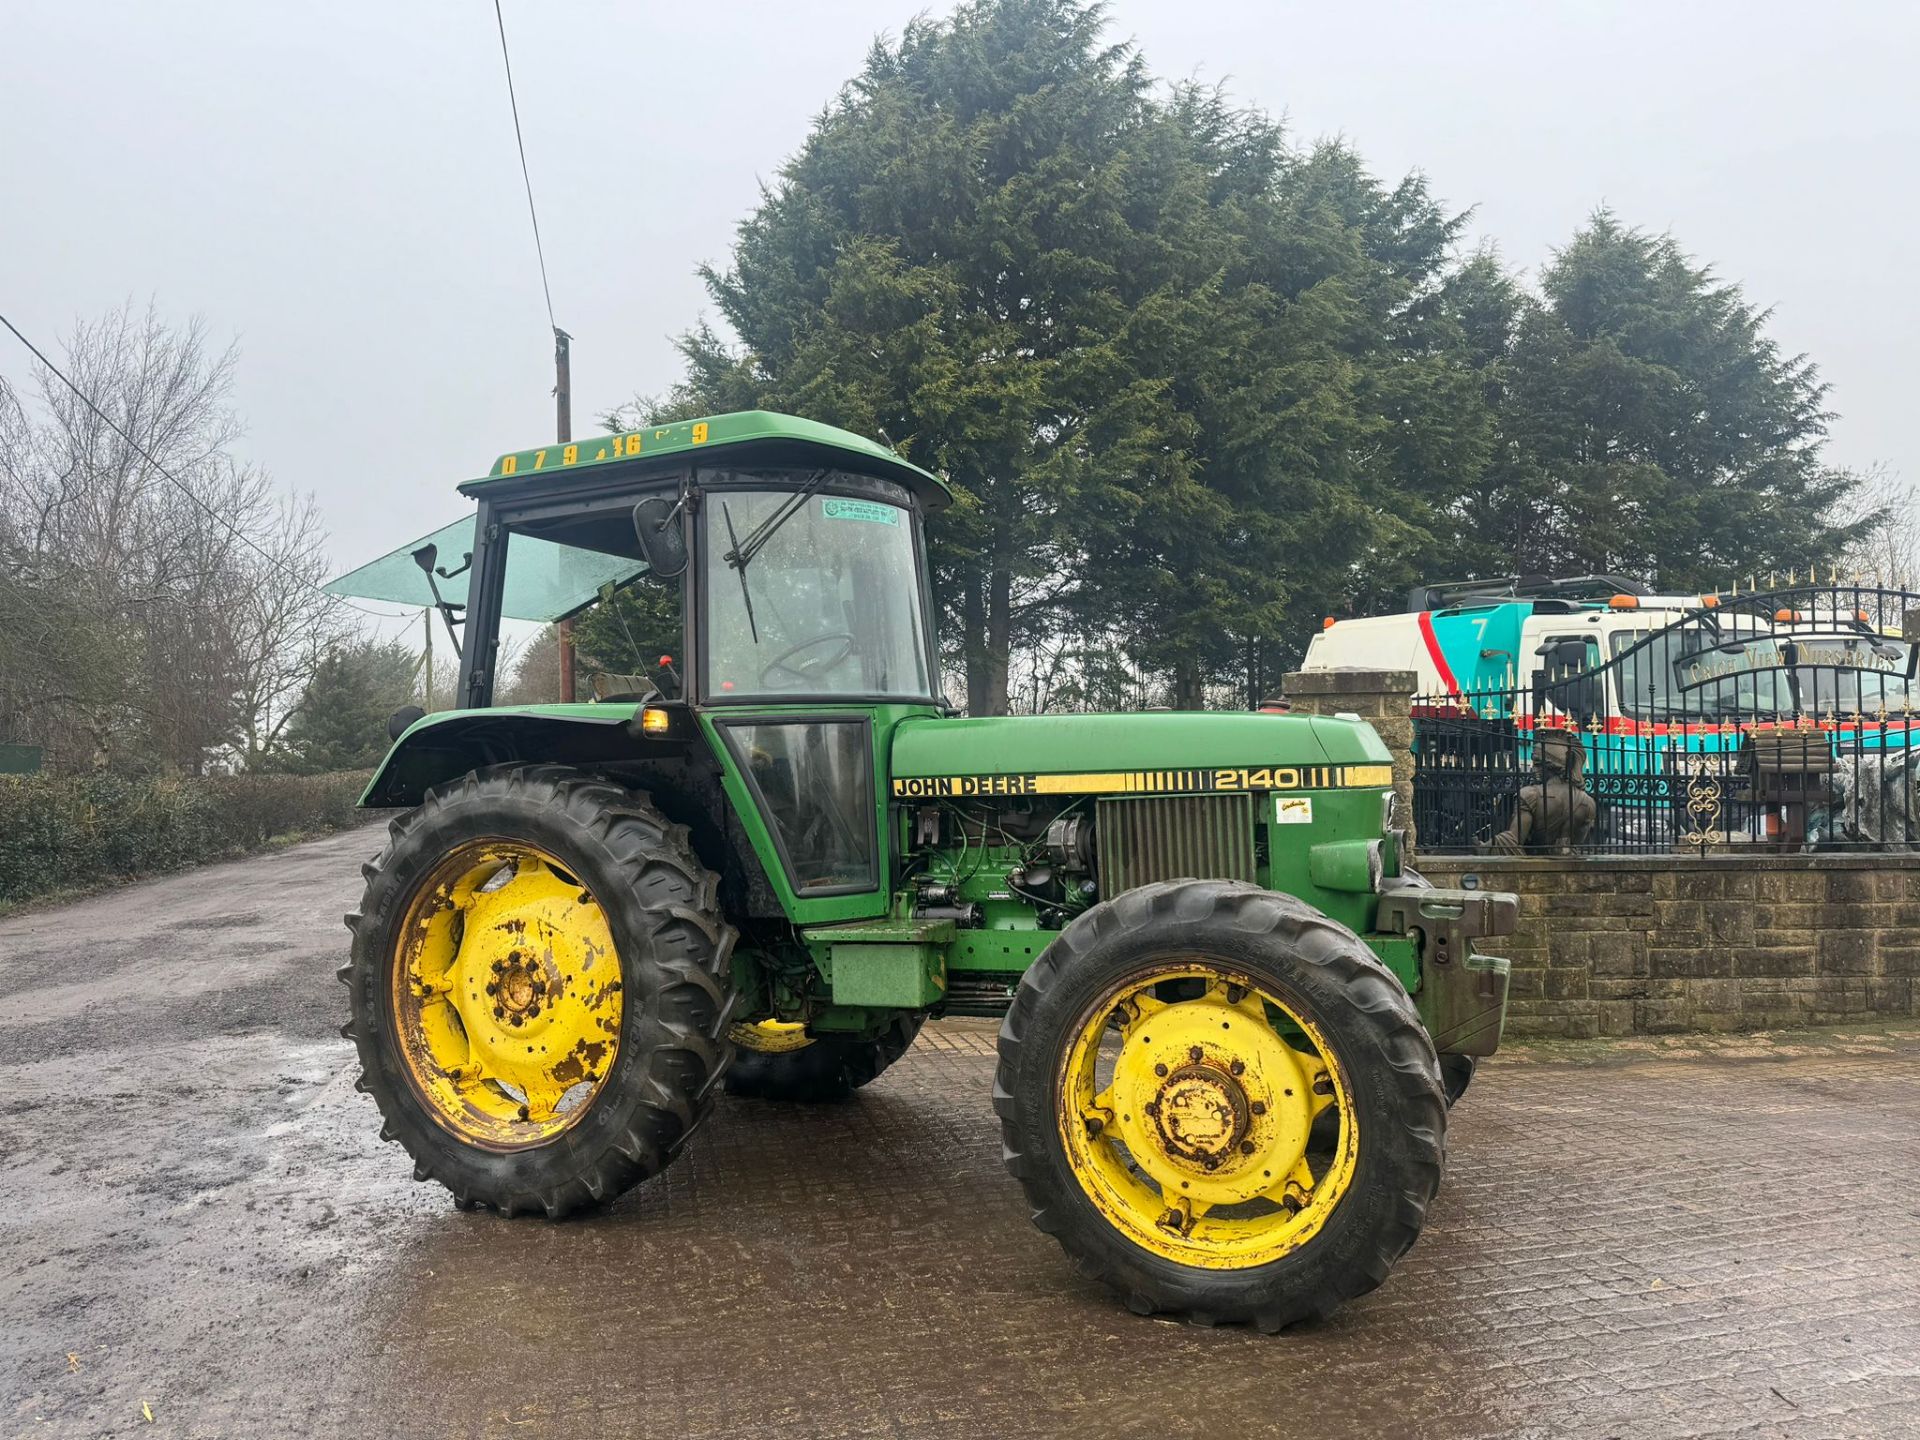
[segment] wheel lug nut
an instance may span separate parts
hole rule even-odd
[[[526,1121],[530,1119],[530,1111],[528,1106],[523,1105],[518,1108],[518,1118],[522,1121]]]
[[[1158,1118],[1161,1108],[1158,1101],[1149,1101],[1143,1108],[1145,1113],[1151,1118]]]
[[[1088,1137],[1098,1137],[1104,1128],[1104,1122],[1097,1117],[1088,1117],[1085,1123]]]
[[[505,1011],[503,1006],[496,1004],[493,1009],[493,1014],[497,1021],[505,1019]]]
[[[1239,1148],[1242,1155],[1252,1155],[1256,1148],[1252,1141],[1242,1141]]]
[[[1250,1103],[1249,1107],[1250,1113],[1257,1116],[1265,1114],[1267,1109],[1265,1102],[1256,1100]]]
[[[1229,985],[1225,991],[1228,1005],[1239,1005],[1248,993],[1244,987],[1237,985]]]
[[[1204,1168],[1211,1171],[1217,1168],[1220,1162],[1218,1158],[1213,1156],[1208,1156],[1203,1158],[1203,1162]]]
[[[525,1016],[521,1014],[516,1014],[511,1017],[511,1024],[515,1027],[521,1027],[525,1022]]]
[[[1190,1059],[1197,1062],[1203,1058],[1204,1052],[1201,1046],[1195,1045],[1190,1048],[1189,1053]]]
[[[490,996],[496,995],[498,991],[498,983],[489,981],[485,987],[485,993]]]
[[[541,1013],[541,1008],[537,1002],[530,1006],[527,1012],[528,1019],[537,1017]]]
[[[1242,1060],[1236,1059],[1231,1062],[1230,1069],[1230,1073],[1236,1077],[1244,1073],[1245,1065]]]
[[[1156,1064],[1154,1068],[1154,1072],[1157,1077],[1165,1077],[1168,1073],[1167,1067],[1163,1064]]]

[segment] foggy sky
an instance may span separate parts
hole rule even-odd
[[[205,317],[213,337],[241,344],[236,405],[251,427],[242,451],[285,487],[318,493],[341,571],[461,513],[455,483],[483,472],[497,453],[551,437],[551,349],[489,3],[106,3],[0,0],[0,309],[50,350],[77,318],[153,297],[169,318]],[[1247,0],[1115,0],[1110,33],[1137,40],[1156,75],[1227,80],[1235,98],[1286,115],[1296,140],[1341,133],[1387,178],[1419,167],[1450,207],[1476,207],[1472,235],[1496,240],[1509,263],[1534,269],[1602,201],[1629,224],[1664,230],[1776,313],[1771,332],[1786,350],[1810,352],[1832,387],[1834,461],[1920,474],[1906,391],[1920,307],[1906,257],[1915,228],[1920,10],[1912,6],[1733,3],[1290,5]],[[694,266],[725,259],[733,229],[873,40],[912,18],[914,0],[654,5],[506,0],[515,74],[559,323],[574,335],[575,432],[633,392],[663,392],[679,374],[671,339],[710,310]],[[27,357],[0,331],[0,373],[24,387]]]

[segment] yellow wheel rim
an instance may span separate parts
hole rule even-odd
[[[804,1023],[779,1021],[770,1019],[753,1023],[737,1023],[730,1028],[729,1037],[736,1046],[759,1053],[785,1053],[805,1048],[814,1042]]]
[[[1322,1031],[1291,1005],[1246,975],[1198,961],[1183,961],[1120,982],[1087,1012],[1063,1061],[1057,1091],[1057,1121],[1074,1176],[1094,1206],[1135,1245],[1180,1264],[1217,1269],[1247,1269],[1277,1260],[1317,1235],[1353,1183],[1359,1140],[1350,1085]],[[1331,1147],[1308,1148],[1316,1117],[1337,1103],[1338,1134]]]
[[[544,1143],[581,1120],[609,1074],[617,1054],[623,1004],[620,966],[605,915],[586,887],[549,854],[520,842],[487,838],[452,851],[417,890],[395,944],[391,973],[399,1055],[410,1082],[438,1123],[469,1143],[502,1151]]]

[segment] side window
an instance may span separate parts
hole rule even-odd
[[[1549,681],[1564,680],[1598,667],[1601,662],[1601,651],[1598,637],[1592,634],[1550,636],[1546,642],[1550,649],[1547,664]],[[1579,647],[1577,660],[1573,649]]]
[[[660,663],[669,655],[678,662],[682,654],[682,600],[680,581],[665,581],[645,573],[617,590],[610,589],[573,619],[573,633],[577,663],[585,676],[582,698],[588,693],[600,700],[647,699],[653,692],[672,699],[680,694],[677,668]]]
[[[864,717],[779,718],[722,722],[718,728],[754,794],[754,799],[772,835],[796,894],[821,895],[867,891],[878,885],[877,844],[870,725]]]
[[[1563,713],[1582,719],[1589,719],[1605,709],[1604,676],[1596,673],[1603,662],[1599,636],[1587,633],[1550,635],[1542,645],[1541,667],[1544,674],[1544,699]]]

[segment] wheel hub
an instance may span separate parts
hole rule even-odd
[[[493,1000],[494,1019],[516,1026],[538,1017],[549,991],[549,979],[543,967],[516,949],[503,959],[493,961],[490,968],[495,978],[486,986],[486,992]]]
[[[1169,1153],[1211,1170],[1238,1152],[1252,1120],[1247,1093],[1229,1071],[1211,1063],[1191,1063],[1171,1073],[1145,1109],[1154,1122],[1161,1142]]]
[[[1264,1196],[1281,1201],[1302,1163],[1314,1117],[1331,1093],[1320,1089],[1325,1067],[1275,1033],[1260,998],[1248,988],[1221,980],[1195,999],[1167,1003],[1136,995],[1120,1013],[1122,1040],[1110,1092],[1115,1130],[1138,1169],[1157,1186],[1162,1197],[1182,1204],[1233,1205]]]

